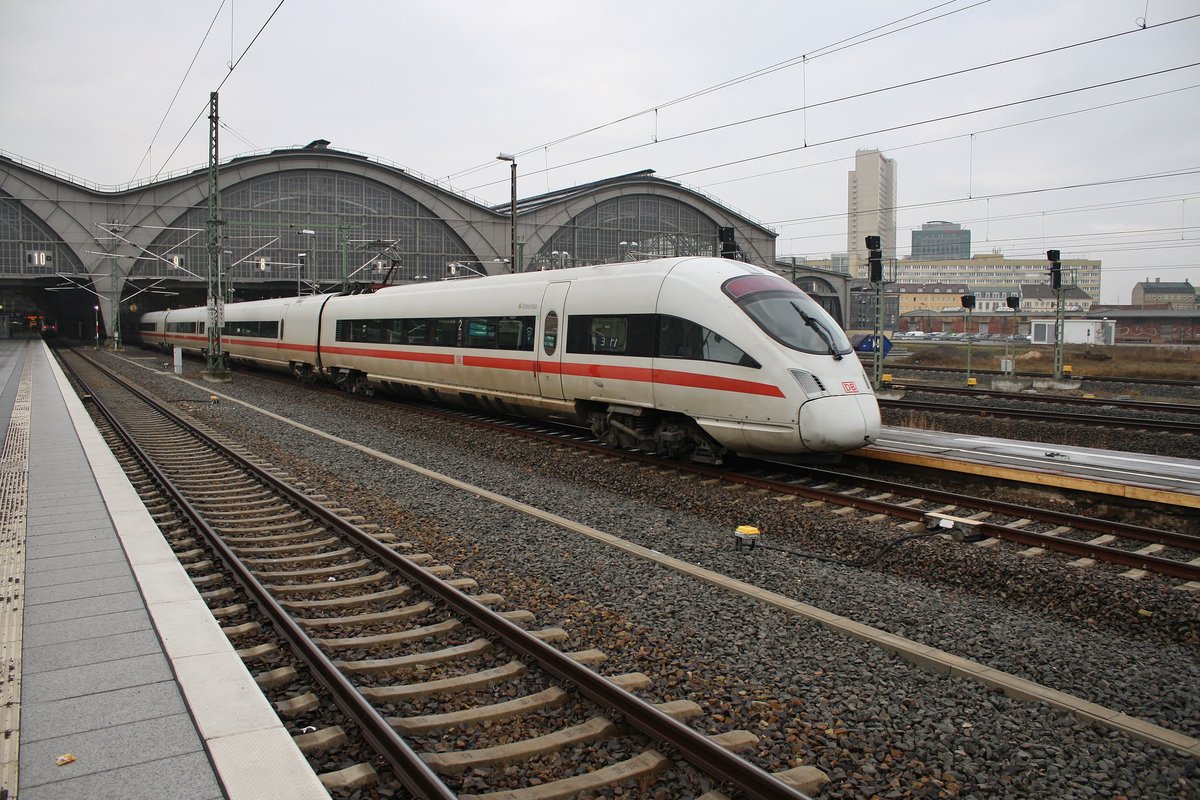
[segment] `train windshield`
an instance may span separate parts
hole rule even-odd
[[[805,293],[781,277],[770,275],[745,275],[730,279],[723,284],[722,290],[769,335],[786,346],[807,353],[831,355],[838,360],[854,351],[845,334],[828,313]]]

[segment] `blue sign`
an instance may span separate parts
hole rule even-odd
[[[858,335],[854,343],[854,349],[860,353],[875,353],[874,334]],[[886,358],[892,347],[892,342],[885,336],[881,334],[882,343],[881,350],[884,357]]]

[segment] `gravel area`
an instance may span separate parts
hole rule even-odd
[[[348,450],[231,403],[207,406],[207,391],[125,367],[205,421],[375,521],[406,520],[404,534],[517,605],[537,612],[539,625],[563,625],[572,635],[567,648],[602,647],[609,655],[606,672],[644,671],[654,679],[647,698],[662,701],[689,697],[707,708],[702,724],[713,731],[746,727],[761,736],[757,762],[771,770],[802,763],[818,766],[833,778],[820,797],[1189,797],[1200,791],[1198,761],[1084,723],[1039,704],[1018,702],[978,684],[924,672],[886,652],[626,556],[585,539]],[[736,553],[731,532],[739,524],[756,524],[774,545],[855,560],[905,533],[891,525],[707,484],[501,436],[468,433],[407,414],[300,389],[288,393],[240,372],[232,384],[215,389],[316,427],[697,564],[1197,737],[1200,732],[1200,598],[1155,578],[1133,583],[1104,567],[1077,572],[1049,559],[1022,559],[1006,547],[986,551],[933,539],[906,543],[874,569],[857,569],[761,550]],[[165,358],[146,357],[146,362],[163,369]]]

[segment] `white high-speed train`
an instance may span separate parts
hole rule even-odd
[[[814,300],[786,280],[764,269],[721,258],[672,258],[397,286],[365,294],[331,294],[226,304],[221,348],[232,362],[254,362],[288,369],[302,381],[325,379],[351,391],[370,392],[384,388],[441,402],[588,424],[596,435],[612,444],[716,463],[727,452],[747,454],[826,454],[852,450],[868,444],[880,433],[881,415],[869,381],[844,332]],[[204,307],[146,313],[139,326],[143,344],[200,351],[206,347]]]

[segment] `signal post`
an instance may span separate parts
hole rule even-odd
[[[872,386],[877,392],[881,388],[883,369],[883,352],[884,282],[883,277],[881,239],[878,235],[865,236],[865,241],[868,251],[869,279],[875,291],[875,309],[872,344],[873,358],[873,369]]]

